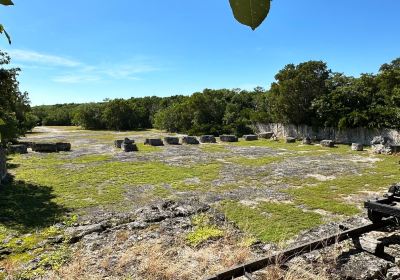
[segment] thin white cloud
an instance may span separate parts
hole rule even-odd
[[[95,82],[100,80],[101,78],[97,76],[73,75],[61,75],[54,78],[53,81],[58,83],[62,83],[75,84],[80,83]]]
[[[50,55],[28,50],[14,49],[16,50],[8,50],[7,53],[11,56],[13,61],[26,63],[30,63],[48,66],[53,66],[74,67],[78,67],[83,65],[78,61],[66,58],[60,56]]]
[[[149,58],[142,56],[138,56],[119,64],[106,64],[102,63],[98,64],[88,64],[72,59],[61,56],[52,55],[29,50],[14,49],[7,51],[10,55],[14,64],[22,68],[38,69],[47,70],[51,69],[57,72],[57,76],[51,78],[52,81],[58,83],[74,84],[81,83],[90,83],[111,80],[141,80],[140,75],[160,70],[160,68],[154,66],[154,65]]]

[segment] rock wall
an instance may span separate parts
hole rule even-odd
[[[1,146],[0,149],[0,184],[3,181],[6,176],[7,172],[6,167],[6,155],[4,150]]]
[[[400,131],[391,129],[373,129],[359,128],[349,129],[325,128],[315,128],[305,125],[289,125],[276,123],[262,124],[260,123],[255,125],[258,133],[273,131],[278,138],[293,137],[300,139],[307,137],[318,140],[328,139],[333,140],[337,143],[349,144],[354,143],[361,143],[365,145],[369,145],[375,136],[387,136],[393,144],[400,144]]]

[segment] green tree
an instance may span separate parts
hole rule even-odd
[[[19,84],[17,79],[20,68],[5,68],[10,62],[10,58],[5,52],[0,52],[0,117],[2,125],[0,127],[1,139],[3,143],[9,140],[11,140],[23,134],[32,128],[32,119],[30,115],[28,115],[30,108],[28,94],[19,90]]]
[[[276,82],[272,83],[269,95],[269,109],[272,119],[277,122],[296,124],[307,124],[311,125],[315,124],[315,112],[311,105],[315,98],[322,96],[327,94],[328,90],[326,83],[330,76],[330,71],[325,63],[321,61],[308,61],[310,62],[301,63],[297,65],[291,64],[286,65],[275,77]]]

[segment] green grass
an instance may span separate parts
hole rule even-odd
[[[194,230],[186,235],[186,242],[190,245],[195,247],[200,245],[206,241],[223,237],[224,231],[220,229],[215,225],[211,223],[210,217],[206,214],[198,214],[192,218],[192,225],[194,226]]]
[[[356,214],[360,212],[359,208],[355,205],[344,202],[344,197],[364,191],[385,191],[388,186],[392,184],[400,181],[400,171],[399,158],[394,156],[380,156],[381,161],[375,163],[373,167],[363,171],[363,173],[359,175],[342,176],[330,181],[320,182],[315,185],[307,186],[300,188],[296,187],[286,191],[293,196],[296,203],[305,205],[313,209],[322,209],[336,214],[351,215]]]
[[[79,163],[89,159],[71,161],[72,166],[64,167],[65,161],[58,155],[45,155],[40,159],[36,157],[27,157],[16,155],[10,162],[20,166],[15,170],[16,178],[30,184],[49,187],[53,190],[54,198],[51,200],[56,203],[72,209],[101,205],[111,204],[122,200],[126,187],[134,187],[138,185],[153,185],[168,184],[177,185],[181,184],[183,180],[190,178],[199,178],[202,183],[208,182],[217,178],[219,173],[220,165],[218,164],[197,165],[192,167],[182,167],[170,166],[160,162],[129,162],[103,161],[98,162],[95,166],[89,165],[84,167],[74,168],[74,163]]]
[[[225,201],[220,205],[220,209],[224,212],[228,220],[232,221],[242,230],[264,242],[279,242],[287,240],[298,234],[302,231],[316,226],[322,224],[322,217],[318,214],[311,212],[306,212],[296,207],[296,204],[276,203],[262,202],[254,207],[247,206],[235,201]]]

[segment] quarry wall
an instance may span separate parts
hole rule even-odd
[[[383,136],[388,137],[393,144],[400,144],[400,131],[392,129],[371,129],[363,128],[345,129],[329,128],[331,127],[323,128],[315,128],[305,125],[296,125],[273,123],[264,124],[260,123],[255,125],[258,133],[267,132],[273,132],[278,138],[291,137],[301,139],[309,136],[312,139],[319,140],[328,139],[333,140],[337,143],[349,144],[354,143],[361,143],[365,145],[369,145],[375,136]]]

